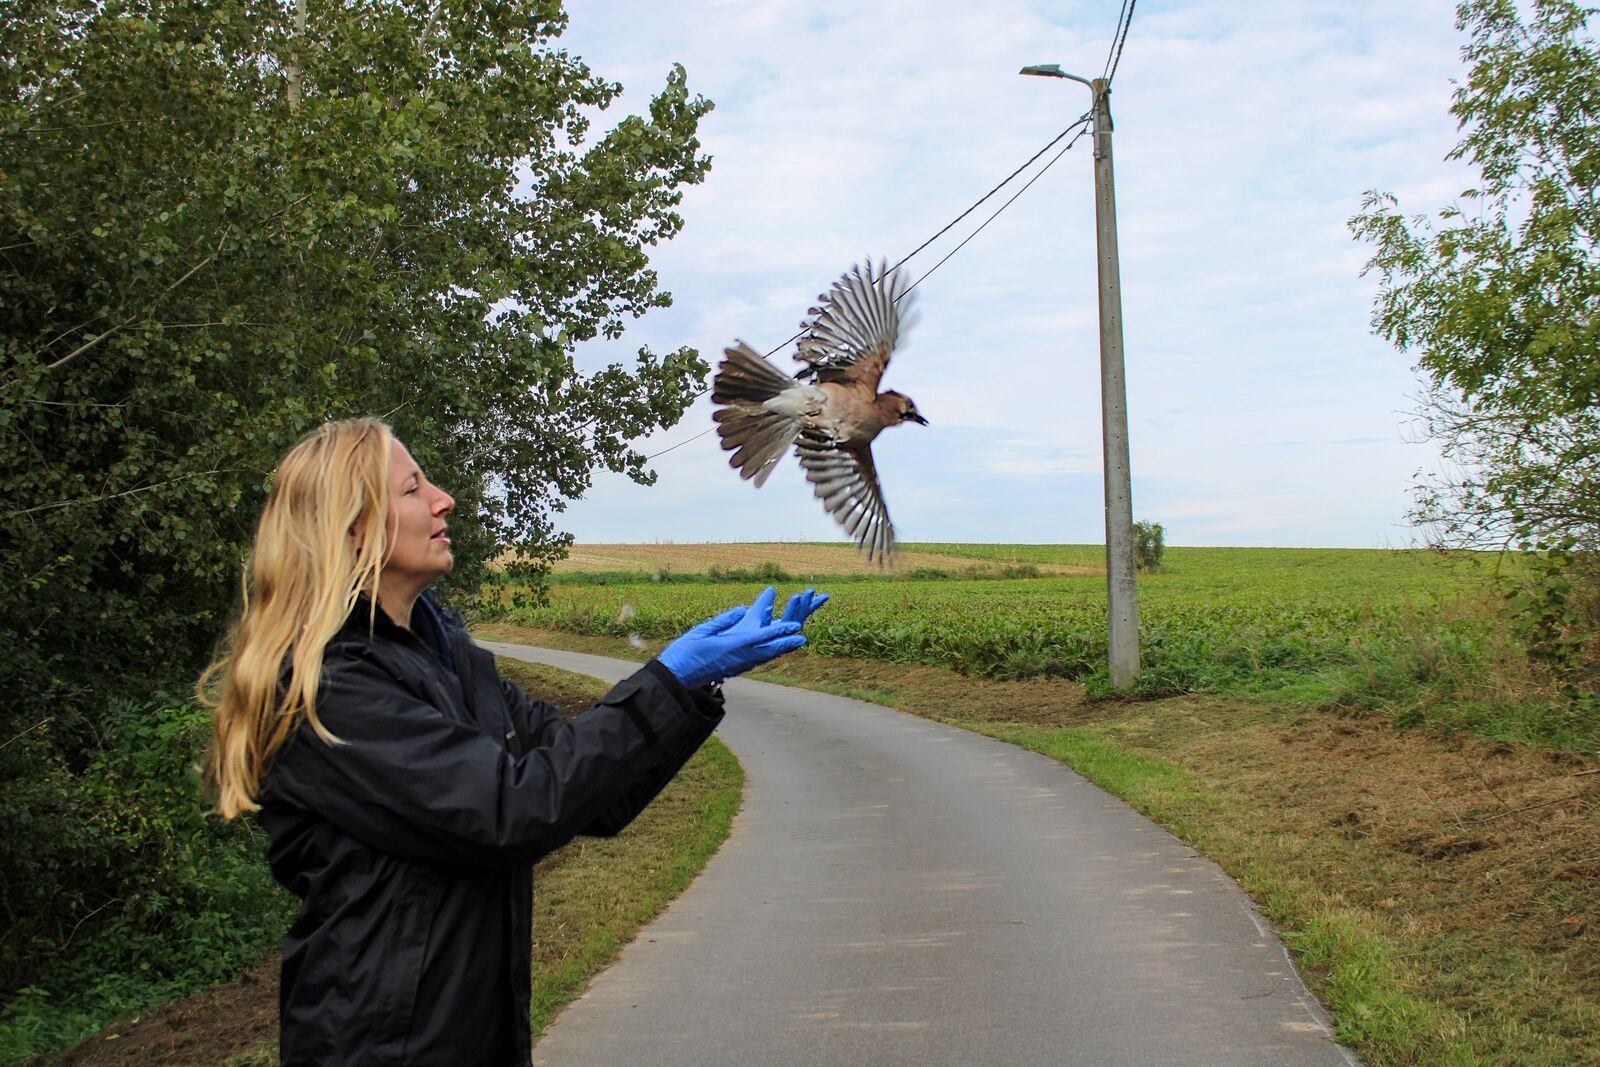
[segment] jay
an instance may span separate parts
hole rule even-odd
[[[868,555],[882,564],[892,554],[894,535],[871,452],[871,443],[884,428],[906,422],[928,425],[910,398],[896,391],[877,391],[903,325],[899,304],[907,293],[906,277],[897,270],[874,269],[870,261],[845,273],[808,313],[794,358],[804,366],[791,378],[740,340],[726,350],[713,385],[714,416],[723,449],[734,453],[729,464],[759,488],[791,445],[824,507]]]

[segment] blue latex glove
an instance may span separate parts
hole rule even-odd
[[[771,618],[776,589],[768,586],[749,607],[741,605],[693,627],[661,652],[657,659],[688,687],[697,687],[741,673],[804,645],[806,639],[799,633],[802,620],[784,618],[774,622]]]
[[[804,623],[810,615],[825,604],[830,598],[829,593],[817,594],[813,588],[808,587],[801,593],[793,594],[787,604],[781,620],[788,622]]]

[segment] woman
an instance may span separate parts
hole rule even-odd
[[[201,679],[201,692],[218,694],[208,775],[226,819],[253,810],[268,833],[271,872],[304,903],[285,940],[280,995],[283,1064],[528,1064],[531,864],[578,834],[614,835],[651,800],[715,728],[723,713],[718,682],[802,645],[801,624],[827,597],[798,593],[778,621],[771,620],[773,590],[688,632],[573,722],[499,678],[492,660],[427,590],[453,563],[447,521],[454,500],[430,481],[383,422],[358,419],[326,424],[299,442],[282,461],[261,517],[244,583],[244,607],[225,654]]]

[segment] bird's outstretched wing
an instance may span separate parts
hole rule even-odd
[[[871,559],[886,563],[893,551],[894,534],[869,446],[842,447],[830,430],[823,426],[811,425],[801,430],[794,446],[801,466],[825,507]]]
[[[909,304],[903,300],[909,290],[905,273],[880,266],[875,274],[870,258],[864,268],[856,266],[842,276],[808,313],[794,359],[806,365],[795,377],[822,382],[865,383],[875,391],[904,325],[909,323]]]

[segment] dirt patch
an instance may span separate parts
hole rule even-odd
[[[1534,951],[1553,972],[1566,975],[1580,994],[1600,1002],[1600,820],[1600,776],[1587,761],[1523,750],[1471,737],[1437,737],[1372,721],[1353,722],[1312,715],[1294,722],[1262,724],[1231,737],[1205,737],[1174,748],[1172,754],[1205,769],[1216,785],[1275,810],[1285,829],[1304,838],[1319,875],[1330,879],[1329,862],[1356,863],[1344,891],[1350,899],[1378,912],[1404,911],[1403,925],[1427,954],[1429,938],[1463,938]],[[1329,849],[1330,836],[1351,847]]]
[[[931,553],[899,553],[892,568],[879,567],[853,546],[781,542],[775,543],[689,544],[593,544],[572,546],[566,558],[553,566],[556,573],[625,571],[693,575],[706,573],[713,567],[754,572],[765,565],[775,565],[792,576],[807,577],[850,574],[898,576],[920,569],[940,570],[955,576],[1002,573],[1010,563]],[[1027,565],[1039,574],[1053,576],[1105,573],[1102,567],[1043,563]]]
[[[1180,738],[1154,730],[1135,744],[1202,775],[1221,802],[1213,817],[1227,843],[1209,851],[1229,869],[1244,869],[1267,853],[1282,871],[1317,887],[1331,906],[1361,916],[1361,923],[1394,947],[1409,994],[1439,1009],[1447,1042],[1467,1045],[1479,1062],[1600,1064],[1600,776],[1593,760],[1523,749],[1477,738],[1396,729],[1378,719],[1355,720],[1310,713],[1281,721],[1263,720],[1241,731]]]
[[[209,1067],[276,1041],[279,957],[274,956],[236,981],[158,1008],[106,1029],[64,1052],[29,1062],[67,1067],[99,1067],[105,1065],[171,1065],[175,1067]]]

